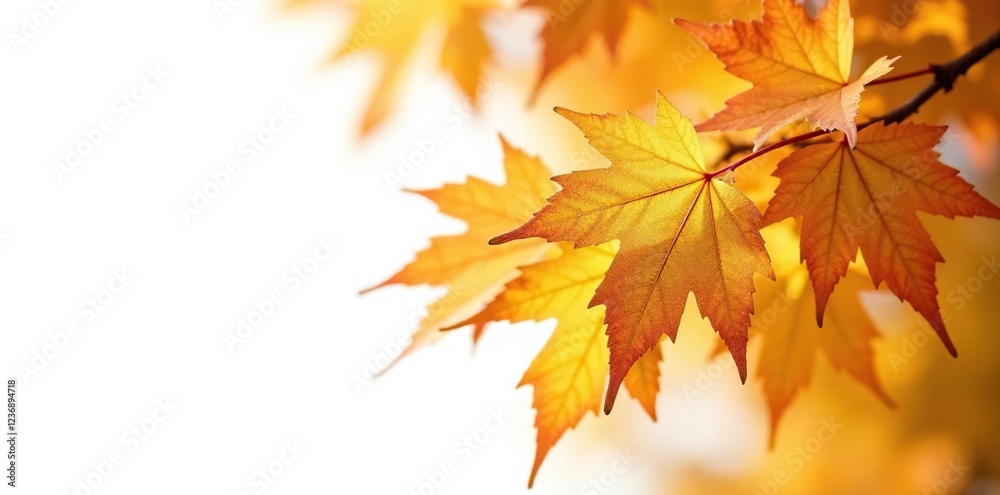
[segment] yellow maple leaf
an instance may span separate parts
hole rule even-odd
[[[801,257],[806,262],[816,297],[816,321],[822,326],[824,310],[836,284],[844,275],[860,249],[875,285],[885,283],[900,299],[908,301],[932,326],[952,355],[958,355],[947,333],[937,300],[935,264],[944,261],[917,217],[917,210],[953,218],[957,216],[982,216],[1000,218],[1000,210],[974,191],[972,186],[959,177],[957,171],[941,163],[933,148],[939,143],[946,127],[906,123],[888,126],[878,123],[859,131],[857,149],[852,149],[842,140],[812,145],[798,150],[780,163],[774,174],[781,182],[767,208],[762,226],[793,216],[802,216]]]
[[[447,72],[451,74],[459,87],[472,103],[478,103],[483,80],[483,73],[484,65],[493,58],[492,49],[482,27],[483,18],[489,10],[480,6],[464,6],[461,10],[458,18],[449,28],[442,49],[440,66]]]
[[[550,173],[538,158],[526,155],[503,140],[506,185],[496,185],[471,176],[465,184],[449,184],[437,189],[416,192],[437,204],[442,213],[467,222],[468,230],[461,234],[432,238],[430,246],[418,253],[416,259],[385,281],[368,291],[393,284],[446,286],[448,292],[430,306],[404,355],[421,346],[435,342],[442,336],[441,329],[455,324],[474,314],[503,288],[503,284],[517,275],[517,267],[543,258],[552,248],[540,241],[497,249],[486,244],[492,235],[521,224],[530,212],[544,204],[544,198],[552,194],[554,188],[548,177]]]
[[[622,245],[590,304],[606,306],[610,354],[610,380],[604,410],[610,412],[619,388],[632,364],[657,344],[664,333],[674,340],[689,292],[693,292],[703,316],[707,316],[728,347],[745,382],[746,373],[746,345],[752,302],[754,273],[774,277],[756,222],[762,216],[741,192],[704,171],[704,159],[692,123],[658,92],[655,125],[651,126],[634,115],[586,115],[562,109],[556,110],[582,130],[594,147],[612,162],[609,168],[580,171],[552,178],[563,188],[523,226],[489,241],[494,244],[531,237],[541,237],[551,241],[572,241],[578,248],[618,239]]]
[[[356,6],[357,16],[343,43],[331,56],[331,62],[366,52],[374,53],[380,61],[382,71],[371,95],[362,124],[362,132],[367,133],[384,119],[399,101],[399,94],[418,49],[428,35],[440,31],[445,32],[444,43],[441,47],[440,66],[452,75],[459,87],[471,101],[475,103],[484,65],[492,59],[492,51],[481,26],[483,15],[497,6],[493,0],[361,0],[346,3]],[[290,4],[295,7],[315,3],[321,3],[327,0],[296,0]]]
[[[587,304],[611,263],[616,250],[611,244],[577,250],[563,248],[560,257],[519,268],[521,275],[509,283],[504,291],[479,313],[457,326],[507,320],[513,322],[558,318],[557,326],[522,378],[521,385],[533,385],[533,405],[536,410],[537,446],[536,455],[529,482],[531,487],[542,462],[550,449],[567,430],[575,427],[588,411],[596,412],[600,404],[608,368],[608,358],[602,308],[587,308]]]
[[[600,405],[609,369],[603,307],[587,307],[618,249],[612,242],[604,245],[577,249],[562,245],[559,257],[520,267],[521,275],[507,284],[505,289],[478,314],[454,326],[481,325],[497,321],[540,321],[551,318],[558,318],[557,326],[526,372],[519,385],[533,385],[533,406],[537,411],[535,424],[538,431],[536,455],[529,482],[531,486],[546,455],[567,430],[574,428],[588,412],[596,413]],[[655,420],[655,401],[658,385],[659,347],[647,353],[629,373],[625,381],[626,388]]]
[[[696,127],[700,131],[760,128],[754,139],[755,151],[781,127],[804,118],[817,127],[828,130],[836,129],[845,133],[851,146],[856,142],[856,117],[864,85],[891,71],[894,59],[881,58],[875,62],[856,80],[849,82],[854,40],[848,0],[831,0],[820,10],[816,20],[811,19],[803,6],[792,0],[765,0],[763,20],[749,23],[736,21],[726,24],[704,25],[680,19],[676,22],[704,41],[734,75],[753,83],[752,88],[728,100],[726,108]]]

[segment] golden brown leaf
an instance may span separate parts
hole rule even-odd
[[[541,237],[551,241],[573,241],[577,247],[621,240],[621,248],[590,304],[606,306],[611,368],[605,411],[611,411],[617,391],[631,366],[656,345],[664,333],[674,340],[689,292],[693,292],[703,316],[707,316],[728,347],[745,382],[747,329],[752,308],[753,274],[774,276],[756,224],[761,216],[752,203],[735,188],[705,173],[701,149],[691,123],[659,93],[654,127],[634,116],[588,115],[556,109],[582,130],[596,149],[613,162],[610,168],[580,171],[554,178],[563,188],[525,225],[490,241],[495,244],[531,237]]]
[[[495,248],[486,243],[493,234],[519,225],[532,209],[539,207],[554,189],[548,178],[549,172],[537,158],[529,156],[503,141],[507,182],[502,187],[470,176],[466,184],[448,184],[438,189],[416,192],[437,204],[442,213],[466,221],[469,229],[461,234],[433,238],[429,247],[418,253],[416,259],[387,280],[370,290],[393,284],[447,286],[448,292],[431,306],[404,355],[423,345],[435,342],[442,335],[440,330],[463,320],[477,312],[503,288],[503,284],[517,275],[517,266],[541,259],[552,248],[541,241]]]

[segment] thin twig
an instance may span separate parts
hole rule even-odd
[[[928,74],[932,74],[934,72],[933,65],[929,65],[928,67],[918,70],[894,75],[886,77],[882,77],[868,83],[866,86],[872,86],[900,81]]]
[[[706,174],[708,178],[714,178],[731,170],[735,170],[742,165],[762,155],[779,148],[802,141],[828,134],[830,131],[820,129],[816,130],[779,141],[759,149],[728,166],[715,172]]]

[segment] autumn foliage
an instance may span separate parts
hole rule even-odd
[[[865,386],[886,405],[895,405],[875,372],[873,342],[880,333],[861,306],[860,293],[883,286],[923,316],[952,356],[959,351],[947,332],[938,301],[936,266],[944,260],[917,214],[1000,218],[1000,211],[940,159],[936,150],[947,127],[913,122],[910,118],[930,96],[873,119],[858,119],[865,86],[933,74],[936,91],[950,89],[966,71],[1000,45],[997,35],[950,63],[892,77],[893,66],[922,67],[927,64],[884,53],[853,79],[855,27],[848,0],[830,0],[814,17],[793,0],[764,0],[762,19],[708,24],[678,19],[676,23],[697,37],[748,89],[728,99],[723,110],[696,125],[661,93],[655,93],[655,118],[650,122],[632,114],[588,114],[556,107],[556,113],[576,127],[611,165],[553,176],[540,160],[503,141],[506,184],[498,185],[475,179],[419,193],[468,226],[466,233],[437,238],[409,264],[383,284],[462,286],[464,290],[441,299],[443,308],[423,320],[407,353],[460,328],[472,327],[476,338],[493,322],[559,320],[553,332],[519,383],[533,387],[537,448],[529,485],[552,447],[589,412],[611,412],[622,385],[655,420],[664,335],[675,341],[690,295],[735,362],[740,380],[747,381],[747,346],[751,338],[763,338],[757,369],[770,410],[772,439],[784,410],[809,382],[818,355]],[[407,57],[406,47],[428,23],[441,23],[464,43],[445,43],[440,62],[464,91],[473,97],[479,69],[492,55],[477,22],[492,3],[437,0],[406,21],[405,29],[375,47],[389,57]],[[542,29],[542,64],[534,91],[592,39],[602,40],[612,54],[631,11],[656,8],[644,0],[584,2],[575,13]],[[733,172],[784,147],[789,151],[773,172],[779,182],[762,213],[733,179]],[[751,146],[721,165],[706,162],[700,133],[758,129]],[[388,62],[366,118],[366,127],[385,117],[384,105],[399,80]],[[758,310],[783,307],[776,319],[760,325]],[[798,246],[797,260],[775,255],[774,246]],[[522,7],[555,9],[548,0],[530,0]]]

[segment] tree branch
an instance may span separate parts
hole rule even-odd
[[[922,105],[942,89],[946,92],[951,91],[955,82],[973,66],[994,51],[1000,49],[1000,29],[989,37],[973,47],[963,55],[943,65],[930,65],[928,69],[899,75],[882,81],[887,82],[903,79],[930,72],[934,74],[934,80],[903,105],[885,114],[858,125],[858,131],[878,122],[884,122],[888,124],[901,122],[918,111]],[[770,144],[715,172],[705,174],[709,178],[714,178],[729,171],[733,171],[748,162],[766,153],[785,146],[828,134],[833,131],[823,130],[815,130],[810,132],[789,138]]]
[[[931,65],[930,69],[934,74],[934,80],[909,101],[896,109],[859,126],[860,129],[879,121],[883,121],[888,124],[901,122],[905,119],[918,111],[920,107],[938,92],[942,90],[949,92],[958,78],[966,73],[970,68],[995,50],[1000,49],[1000,29],[983,41],[975,46],[963,55],[943,65]]]

